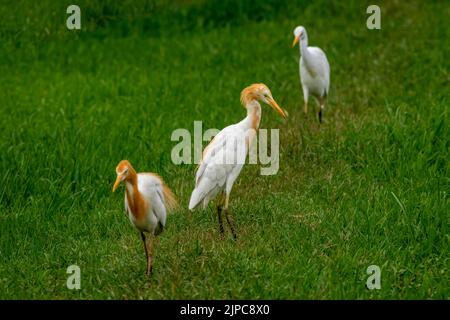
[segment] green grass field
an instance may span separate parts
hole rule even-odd
[[[444,1],[379,1],[382,12],[381,30],[366,29],[368,2],[290,1],[177,1],[169,6],[155,1],[92,2],[78,1],[82,14],[82,31],[68,31],[65,25],[67,4],[50,1],[3,2],[0,13],[0,299],[448,299],[450,295],[449,259],[450,123],[449,118],[450,58],[450,6]],[[192,132],[194,120],[202,120],[204,128],[221,128],[241,120],[246,113],[239,103],[240,90],[253,82],[266,82],[278,103],[290,113],[286,121],[264,105],[261,127],[280,129],[280,170],[275,176],[261,176],[257,165],[245,166],[233,189],[230,205],[237,225],[238,241],[234,242],[229,234],[222,241],[219,236],[215,206],[191,214],[187,208],[197,165],[173,165],[169,154],[176,143],[169,140],[174,129],[185,128]],[[111,193],[117,162],[128,158],[138,171],[159,172],[178,197],[181,207],[168,217],[167,226],[156,248],[154,274],[149,280],[145,275],[145,257],[140,237],[124,215],[122,191]],[[310,45],[320,46],[327,54],[331,67],[331,90],[322,126],[312,114],[305,120],[298,71],[299,49],[290,47],[294,27],[301,24],[307,27]],[[366,268],[373,263],[381,268],[381,290],[366,289]],[[73,263],[81,267],[81,290],[68,290],[66,268]]]

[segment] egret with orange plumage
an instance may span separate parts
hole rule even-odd
[[[278,105],[275,101],[269,88],[264,84],[253,84],[242,91],[241,96],[241,102],[247,111],[247,116],[240,122],[229,126],[220,131],[213,139],[204,150],[201,162],[196,173],[195,186],[190,198],[189,209],[193,211],[202,203],[204,209],[210,200],[220,194],[217,209],[220,234],[224,234],[222,219],[223,212],[235,240],[236,234],[234,225],[229,213],[229,199],[232,188],[235,181],[239,175],[244,164],[250,147],[254,139],[256,131],[258,130],[261,118],[261,106],[259,100],[273,107],[281,116],[285,118],[286,114]]]
[[[166,220],[167,212],[174,209],[177,205],[175,198],[171,190],[165,184],[162,178],[156,174],[152,173],[137,173],[128,160],[122,160],[116,168],[117,177],[113,187],[113,193],[123,181],[125,185],[125,210],[131,223],[140,233],[144,246],[147,262],[146,275],[152,274],[153,258],[153,244],[155,237],[159,235],[163,230],[166,224]]]

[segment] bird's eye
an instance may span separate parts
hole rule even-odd
[[[128,172],[128,168],[126,168],[123,172],[123,174],[127,174]]]

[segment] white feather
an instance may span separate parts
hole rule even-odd
[[[305,104],[306,102],[307,104],[309,95],[313,95],[316,99],[328,97],[330,82],[330,66],[325,53],[319,47],[308,47],[308,39],[305,27],[299,26],[294,31],[294,35],[297,36],[301,34],[300,43],[300,53],[301,55],[299,63],[299,69]]]
[[[194,210],[199,204],[203,202],[203,207],[206,207],[209,201],[222,191],[229,193],[245,162],[248,150],[246,139],[249,133],[250,123],[249,116],[239,123],[229,126],[220,131],[207,147],[205,150],[203,157],[196,174],[196,185],[190,198],[189,209]]]
[[[163,228],[165,226],[167,213],[166,212],[164,195],[163,190],[163,185],[160,179],[156,176],[149,174],[138,173],[137,178],[138,190],[148,205],[144,221],[137,221],[129,208],[127,198],[125,195],[125,207],[132,224],[136,226],[139,230],[155,233],[160,223]]]

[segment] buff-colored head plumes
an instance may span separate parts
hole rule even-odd
[[[278,105],[273,98],[270,90],[265,84],[261,83],[256,83],[258,84],[253,84],[245,88],[241,93],[241,102],[245,108],[252,100],[259,100],[269,105],[275,109],[282,117],[286,118],[286,114]]]
[[[116,172],[117,176],[115,183],[113,187],[113,192],[115,191],[120,184],[120,182],[121,182],[127,179],[131,176],[136,175],[136,173],[130,162],[127,160],[122,160],[118,165],[116,168]]]
[[[250,85],[242,90],[240,99],[243,106],[246,106],[250,101],[259,99],[258,98],[258,93],[259,93],[265,90],[270,91],[266,85],[262,83],[258,83]]]

